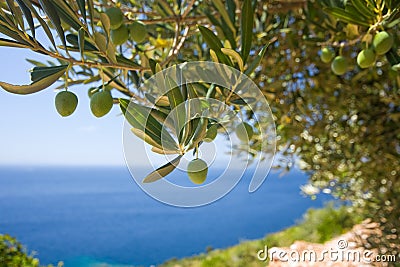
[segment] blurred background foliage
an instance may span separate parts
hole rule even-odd
[[[48,87],[43,78],[61,78],[65,83],[58,88],[88,88],[89,96],[99,91],[111,91],[116,104],[121,97],[132,97],[137,104],[150,105],[140,87],[152,74],[173,64],[201,60],[211,60],[225,63],[247,74],[257,83],[271,106],[277,128],[278,144],[278,157],[276,167],[288,170],[296,165],[310,175],[310,185],[302,189],[308,194],[315,195],[322,190],[352,205],[354,211],[379,223],[381,233],[366,240],[366,247],[378,248],[384,253],[399,254],[400,204],[400,109],[399,2],[389,0],[297,0],[241,1],[237,0],[199,1],[164,0],[84,1],[57,0],[53,1],[24,1],[1,1],[0,30],[7,38],[1,38],[1,45],[30,49],[54,59],[48,62],[31,62],[38,67],[46,67],[52,72],[42,76],[36,71],[32,86],[23,90],[41,90]],[[357,65],[357,57],[361,50],[373,47],[374,37],[381,31],[388,32],[393,40],[390,50],[381,55],[376,55],[370,67],[362,68]],[[346,61],[344,75],[334,75],[331,64],[320,60],[322,48],[328,48],[334,56],[343,56]],[[102,13],[115,6],[123,12],[122,27],[128,27],[118,39],[111,19]],[[138,30],[132,30],[132,24],[139,21],[145,25],[144,38],[138,38]],[[222,53],[221,47],[232,49],[240,56]],[[1,84],[16,94],[22,88]],[[39,36],[34,32],[47,27],[51,30]],[[258,142],[250,142],[252,152],[260,148]],[[36,18],[32,21],[40,27],[29,26],[29,14]],[[247,112],[248,120],[252,121],[253,112]],[[60,15],[61,20],[57,20],[53,13]],[[53,37],[55,31],[59,38]]]

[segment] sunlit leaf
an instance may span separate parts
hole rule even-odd
[[[172,172],[176,167],[179,163],[182,156],[183,155],[180,155],[174,159],[151,173],[147,176],[146,176],[142,182],[145,183],[149,183],[157,181],[163,178]]]
[[[64,69],[62,69],[55,73],[42,79],[28,85],[13,85],[8,83],[2,82],[0,82],[0,87],[1,87],[5,90],[11,93],[18,94],[30,94],[35,93],[47,88],[53,84],[63,75],[64,75],[67,68],[65,65]]]

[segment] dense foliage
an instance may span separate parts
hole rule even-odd
[[[46,63],[31,61],[36,67],[31,72],[32,84],[21,86],[0,83],[5,90],[20,94],[33,93],[47,88],[58,80],[63,80],[60,90],[88,90],[93,114],[98,118],[108,113],[113,103],[118,104],[134,128],[133,132],[153,146],[154,153],[178,154],[174,161],[178,162],[183,154],[198,148],[207,136],[207,131],[216,125],[233,130],[234,126],[224,125],[224,121],[207,121],[197,116],[189,117],[189,123],[182,125],[182,118],[176,118],[167,134],[167,143],[161,143],[162,123],[167,125],[166,116],[178,105],[188,99],[216,99],[230,105],[232,109],[244,113],[255,133],[247,143],[251,147],[247,151],[254,154],[264,148],[258,129],[262,126],[234,92],[235,84],[230,88],[217,88],[212,84],[203,83],[192,86],[179,86],[166,78],[174,90],[164,96],[159,90],[143,91],[142,86],[151,75],[177,63],[205,60],[220,62],[248,75],[258,84],[271,106],[277,128],[279,158],[277,167],[290,169],[297,158],[300,167],[310,173],[310,186],[305,188],[311,195],[323,190],[352,203],[355,210],[360,211],[380,223],[383,235],[368,240],[372,246],[398,253],[400,221],[400,109],[399,2],[393,0],[253,1],[249,0],[203,1],[160,0],[152,1],[126,0],[116,1],[22,0],[14,1],[1,1],[0,18],[0,32],[6,37],[0,39],[0,45],[33,50],[54,59]],[[73,95],[56,98],[56,107],[62,116],[71,115],[78,103]],[[174,164],[168,163],[147,177],[144,182],[153,182],[174,170]],[[151,125],[139,118],[150,113]],[[131,98],[135,105],[128,105]]]
[[[26,250],[16,239],[11,237],[7,235],[0,235],[0,266],[5,267],[39,267],[40,265],[38,259],[32,256],[28,255]],[[62,267],[62,263],[59,263],[58,267]],[[48,265],[47,267],[52,267],[52,265]]]

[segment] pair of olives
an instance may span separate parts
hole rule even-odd
[[[103,90],[98,92],[97,92],[92,95],[90,101],[90,108],[94,116],[101,117],[107,114],[112,109],[113,103],[113,98],[110,92],[111,91]],[[61,91],[56,95],[55,102],[55,106],[57,111],[62,117],[66,117],[72,115],[76,109],[78,104],[78,98],[73,92],[67,91]]]
[[[135,21],[128,25],[124,25],[124,15],[120,9],[116,7],[108,8],[105,13],[106,13],[110,20],[111,29],[111,33],[110,33],[112,41],[115,45],[121,45],[125,43],[129,38],[134,41],[138,43],[142,42],[146,39],[147,31],[145,25],[139,21]]]

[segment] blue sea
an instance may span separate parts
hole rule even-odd
[[[122,167],[0,167],[0,233],[7,233],[17,238],[40,258],[41,264],[55,264],[59,261],[63,261],[66,267],[121,266],[145,266],[156,265],[172,258],[180,258],[199,254],[205,251],[207,247],[218,248],[225,248],[246,240],[261,238],[269,233],[281,230],[296,223],[309,207],[322,207],[324,201],[330,200],[328,196],[320,196],[314,201],[301,195],[299,186],[306,183],[307,177],[299,171],[293,171],[282,177],[277,173],[271,173],[259,190],[254,193],[248,193],[248,179],[243,179],[236,188],[223,198],[209,205],[196,208],[179,208],[166,205],[154,200],[142,191],[131,177],[129,171]]]

